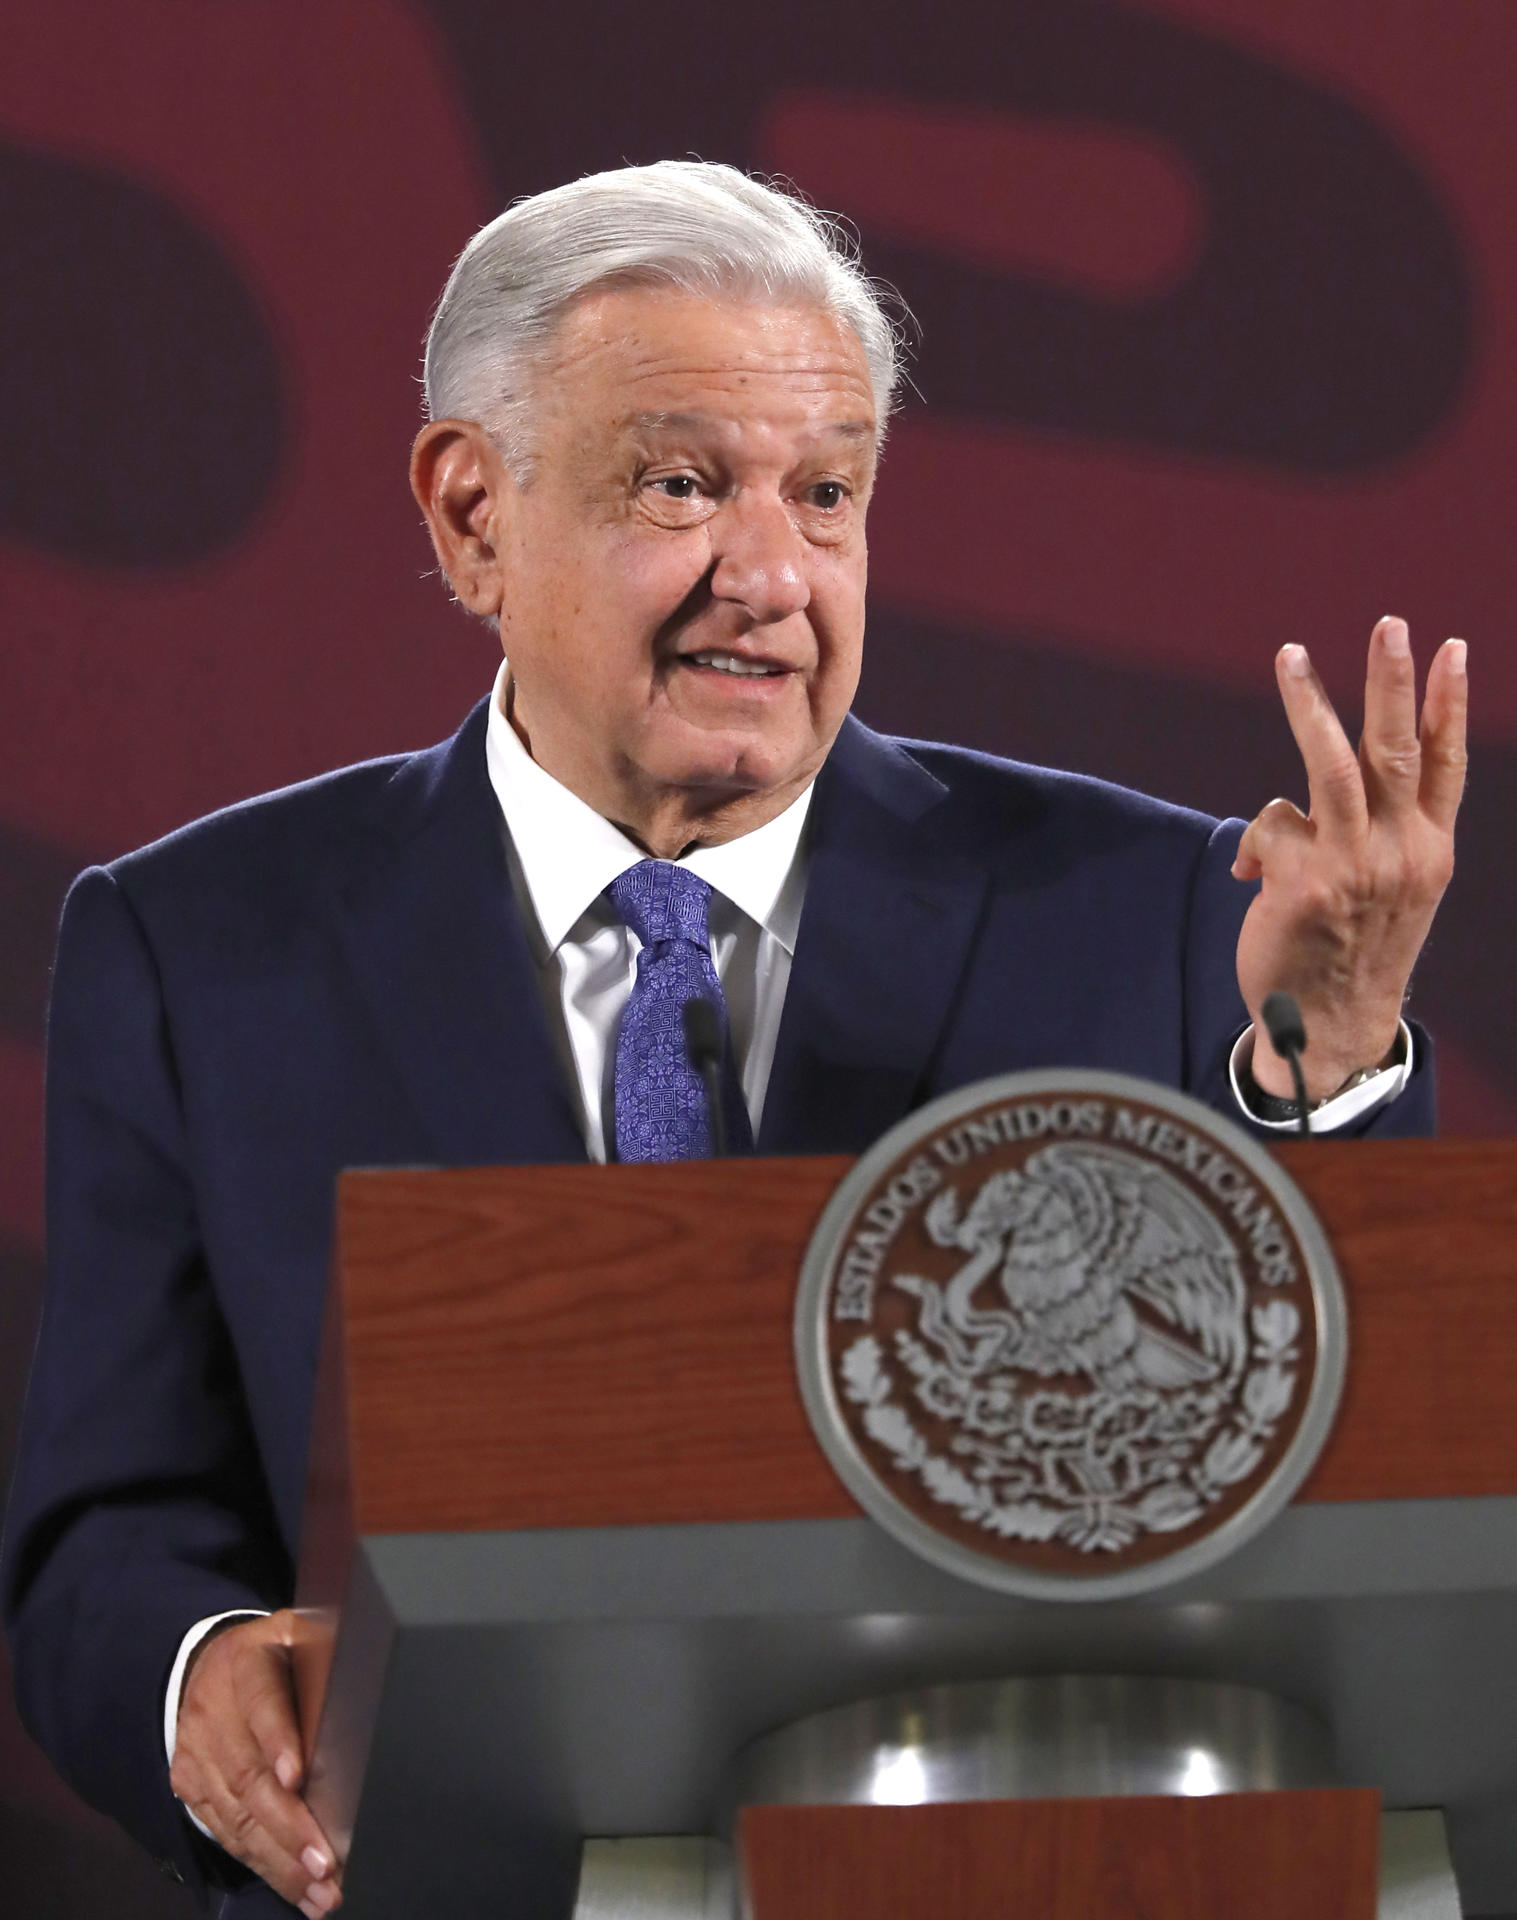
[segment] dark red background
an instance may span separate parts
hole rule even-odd
[[[13,12],[0,71],[0,575],[4,676],[0,713],[0,1450],[8,1457],[39,1287],[41,1021],[56,908],[70,874],[223,802],[353,758],[440,738],[490,682],[491,641],[445,606],[403,477],[423,326],[451,259],[476,225],[512,198],[601,165],[691,153],[779,171],[859,224],[870,266],[899,285],[923,326],[913,397],[896,427],[873,520],[872,622],[861,712],[873,722],[1088,769],[1217,811],[1246,812],[1301,783],[1273,694],[1270,656],[1283,639],[1306,640],[1351,715],[1367,632],[1382,610],[1406,613],[1424,655],[1450,631],[1470,639],[1477,736],[1459,873],[1415,992],[1442,1045],[1445,1126],[1475,1132],[1517,1126],[1517,1018],[1510,1009],[1505,848],[1517,780],[1517,679],[1506,626],[1517,592],[1507,448],[1517,416],[1517,134],[1509,106],[1517,12],[1495,0],[892,0],[785,1],[697,13],[567,0],[533,15],[487,0],[56,0]],[[0,1712],[0,1888],[26,1916],[178,1913],[183,1902],[74,1803]]]

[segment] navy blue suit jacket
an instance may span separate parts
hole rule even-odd
[[[224,812],[77,881],[64,912],[49,1037],[49,1288],[7,1529],[3,1575],[19,1702],[27,1724],[70,1781],[159,1853],[196,1872],[196,1852],[167,1783],[161,1739],[161,1695],[180,1637],[197,1618],[225,1609],[290,1602],[336,1171],[347,1165],[528,1163],[582,1160],[584,1150],[511,893],[498,811],[486,777],[483,705],[444,747],[351,769]],[[1228,876],[1239,829],[1097,783],[939,746],[887,741],[850,719],[820,776],[810,821],[810,878],[759,1142],[761,1153],[862,1150],[914,1105],[990,1074],[1050,1064],[1118,1069],[1185,1088],[1231,1113],[1225,1056],[1245,1020],[1234,977],[1235,938],[1251,892]],[[1431,1130],[1426,1048],[1411,1088],[1370,1124],[1379,1133]],[[250,1912],[274,1896],[249,1889]]]

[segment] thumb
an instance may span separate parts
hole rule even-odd
[[[1251,882],[1262,877],[1263,865],[1258,846],[1257,820],[1247,826],[1241,838],[1230,870],[1232,877],[1242,882]]]
[[[1261,878],[1272,859],[1283,869],[1312,845],[1315,830],[1310,820],[1288,799],[1277,797],[1269,802],[1245,828],[1232,869],[1234,877],[1245,882]]]

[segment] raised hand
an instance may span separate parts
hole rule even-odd
[[[1302,1062],[1311,1099],[1327,1098],[1357,1072],[1382,1065],[1394,1047],[1408,981],[1453,868],[1453,828],[1464,785],[1467,690],[1464,641],[1450,639],[1438,650],[1428,674],[1419,733],[1414,665],[1405,621],[1390,617],[1380,620],[1370,640],[1363,735],[1356,755],[1303,647],[1286,645],[1276,659],[1276,675],[1289,723],[1306,766],[1310,813],[1275,798],[1249,823],[1232,873],[1263,884],[1245,919],[1236,955],[1239,986],[1255,1027],[1253,1075],[1266,1092],[1290,1095],[1290,1071],[1274,1053],[1258,1015],[1263,998],[1276,987],[1292,994],[1300,1004],[1309,1040]]]
[[[287,1610],[225,1628],[206,1641],[193,1660],[182,1692],[171,1781],[175,1793],[229,1853],[241,1860],[311,1920],[333,1911],[341,1903],[334,1852],[299,1793],[304,1771],[289,1653],[301,1628],[297,1615]]]

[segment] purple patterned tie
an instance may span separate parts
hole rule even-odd
[[[682,1012],[690,999],[705,998],[717,1008],[727,1065],[723,1077],[728,1139],[732,1152],[752,1151],[751,1127],[731,1063],[725,1002],[710,952],[708,927],[709,885],[690,871],[668,861],[645,860],[623,872],[606,891],[618,913],[641,941],[633,988],[623,1012],[616,1047],[614,1115],[616,1157],[623,1162],[680,1160],[707,1157],[712,1147],[703,1079],[688,1060]]]

